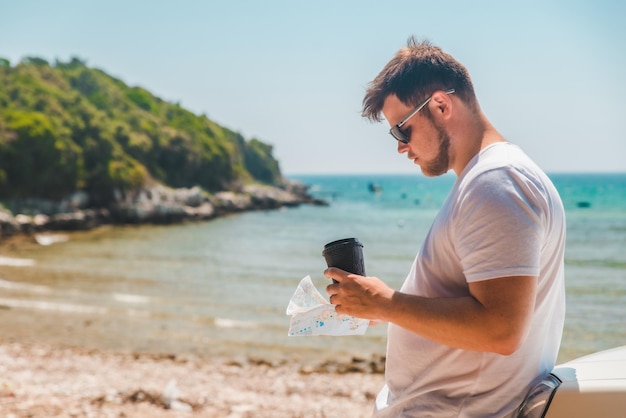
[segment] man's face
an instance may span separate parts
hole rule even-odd
[[[397,140],[398,153],[407,153],[407,157],[420,167],[423,174],[432,177],[442,175],[450,169],[450,137],[442,127],[435,125],[431,119],[417,113],[403,125],[402,130],[410,140],[407,145]],[[412,111],[411,107],[404,104],[394,95],[389,95],[385,101],[382,112],[389,124],[393,126],[404,118]]]

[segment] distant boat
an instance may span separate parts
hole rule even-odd
[[[591,203],[587,201],[580,201],[576,204],[578,208],[589,208],[591,207]]]
[[[368,190],[373,193],[378,193],[382,192],[382,187],[379,185],[372,182],[370,182],[368,186]]]

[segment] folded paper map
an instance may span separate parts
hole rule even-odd
[[[343,314],[337,314],[335,310],[335,306],[329,303],[320,293],[315,287],[311,280],[310,276],[306,276],[300,282],[290,301],[285,314],[292,316],[288,333],[289,336],[303,336],[326,335],[338,336],[345,335],[363,335],[366,331],[370,321]]]

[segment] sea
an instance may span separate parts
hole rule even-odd
[[[325,297],[323,244],[340,238],[357,237],[363,244],[366,273],[383,279],[392,287],[399,288],[437,212],[456,178],[451,174],[429,179],[421,175],[302,175],[289,177],[309,185],[311,194],[328,202],[328,206],[304,205],[293,208],[247,212],[206,221],[164,226],[149,225],[106,227],[84,233],[57,233],[39,236],[39,244],[5,246],[0,254],[0,330],[2,341],[46,342],[91,348],[194,355],[228,359],[258,358],[273,361],[319,362],[328,359],[368,358],[385,354],[386,325],[370,326],[364,336],[288,337],[289,318],[285,309],[300,280],[308,275]],[[565,262],[567,305],[565,329],[558,361],[563,362],[589,353],[626,344],[626,174],[557,174],[550,175],[564,202],[567,220],[567,234]]]

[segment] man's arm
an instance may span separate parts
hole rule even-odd
[[[494,352],[505,355],[511,354],[521,345],[529,329],[536,296],[537,278],[530,276],[517,276],[498,278],[469,283],[470,295],[465,297],[443,298],[428,298],[405,294],[392,289],[376,277],[365,277],[351,274],[337,268],[330,268],[325,271],[325,275],[340,282],[327,286],[327,293],[331,295],[330,302],[335,305],[338,313],[351,315],[368,319],[376,319],[390,322],[436,342],[454,347],[468,350]]]

